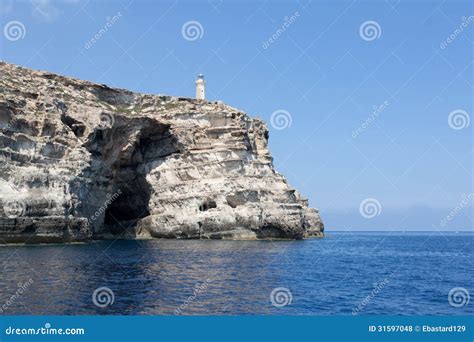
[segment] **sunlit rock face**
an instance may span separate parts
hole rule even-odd
[[[323,236],[323,225],[317,210],[308,207],[307,201],[275,170],[267,147],[268,129],[261,120],[251,118],[241,111],[221,103],[166,96],[141,94],[19,67],[0,62],[0,243],[85,241],[90,239],[109,237],[218,239],[304,238],[311,236]]]

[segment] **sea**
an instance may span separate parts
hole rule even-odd
[[[465,315],[474,313],[474,234],[470,232],[370,232],[326,231],[327,237],[296,241],[153,240],[105,240],[82,244],[22,246],[16,245],[0,246],[0,315]]]

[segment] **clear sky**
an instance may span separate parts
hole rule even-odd
[[[352,230],[424,230],[428,229],[457,230],[472,229],[473,207],[472,143],[473,87],[473,43],[474,9],[471,1],[305,1],[147,1],[143,0],[101,1],[72,0],[55,2],[47,0],[17,1],[1,0],[0,58],[8,62],[141,92],[194,97],[194,79],[201,71],[207,79],[207,98],[221,100],[267,122],[270,130],[270,146],[277,170],[287,176],[291,184],[310,200],[310,205],[319,208],[327,229]]]

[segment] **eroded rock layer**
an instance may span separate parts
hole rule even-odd
[[[307,201],[275,170],[267,147],[268,129],[262,121],[248,117],[245,113],[221,103],[166,96],[141,94],[19,67],[0,62],[0,242],[49,242],[82,241],[100,237],[173,238],[221,238],[238,239],[283,238],[299,239],[310,236],[322,236],[324,228],[317,210],[308,207]]]

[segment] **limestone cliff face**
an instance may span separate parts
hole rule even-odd
[[[166,96],[141,94],[64,77],[46,72],[35,71],[0,62],[0,242],[49,242],[78,241],[101,237],[212,238],[254,239],[259,238],[300,238],[323,235],[323,225],[317,211],[311,208],[295,189],[290,187],[284,177],[274,170],[267,146],[268,130],[262,121],[248,117],[245,113],[221,103]]]

